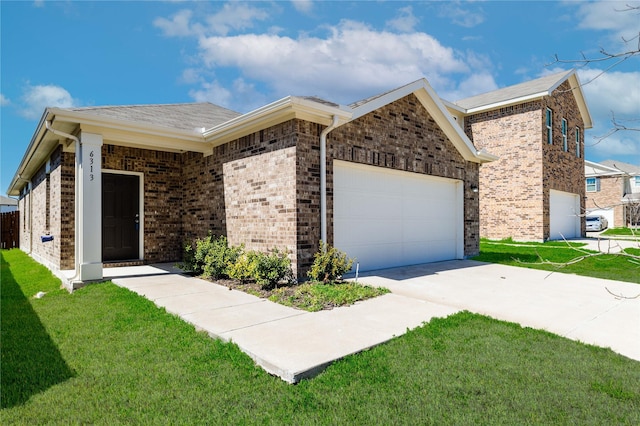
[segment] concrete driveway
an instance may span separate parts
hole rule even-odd
[[[464,260],[444,262],[377,271],[360,275],[359,280],[367,284],[388,287],[393,293],[347,306],[319,312],[308,312],[284,306],[203,280],[182,275],[169,265],[151,265],[135,267],[105,269],[105,278],[146,298],[214,337],[233,342],[267,371],[291,383],[316,375],[334,361],[385,342],[436,317],[444,317],[465,310],[551,332],[571,339],[609,348],[632,359],[640,361],[640,296],[640,285],[515,267]]]
[[[611,349],[630,358],[640,361],[640,285],[630,283],[515,267],[464,260],[444,262],[384,270],[361,274],[359,280],[368,284],[387,287],[395,294],[454,308],[487,315],[497,319],[519,323],[524,326],[541,329],[575,340]]]

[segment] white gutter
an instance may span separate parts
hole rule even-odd
[[[321,197],[320,201],[321,207],[321,239],[324,243],[325,250],[327,245],[327,201],[326,184],[327,186],[326,177],[326,140],[328,133],[337,127],[339,119],[337,115],[333,115],[333,122],[321,132],[320,139],[320,176],[321,180],[320,185],[320,193]]]
[[[75,154],[74,203],[74,276],[69,280],[73,281],[77,279],[80,273],[79,248],[79,237],[81,228],[79,210],[79,178],[81,166],[80,151],[81,153],[81,143],[78,137],[53,128],[51,125],[51,121],[47,120],[45,122],[46,129],[58,136],[73,140],[75,143]]]

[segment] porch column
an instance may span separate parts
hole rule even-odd
[[[79,184],[77,196],[79,205],[78,206],[79,234],[75,236],[78,240],[79,272],[79,281],[99,280],[103,278],[102,249],[102,185],[101,162],[101,148],[103,144],[103,135],[82,132],[80,136],[80,153],[76,153],[79,158]]]

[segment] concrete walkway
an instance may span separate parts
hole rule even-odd
[[[432,264],[392,269],[361,275],[360,281],[389,288],[392,293],[347,307],[313,313],[290,308],[203,280],[180,275],[168,265],[104,269],[106,278],[143,296],[214,337],[234,342],[262,368],[290,383],[314,376],[335,360],[385,342],[436,317],[445,317],[463,309],[545,330],[573,339],[612,349],[630,358],[640,361],[640,297],[633,299],[616,297],[610,293],[631,297],[640,294],[640,285],[561,274],[471,261],[451,261]]]

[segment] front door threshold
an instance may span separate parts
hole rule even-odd
[[[103,263],[103,267],[106,268],[121,267],[136,266],[140,266],[145,265],[145,264],[144,260],[140,259],[136,259],[138,260],[131,260],[109,261],[104,261]]]

